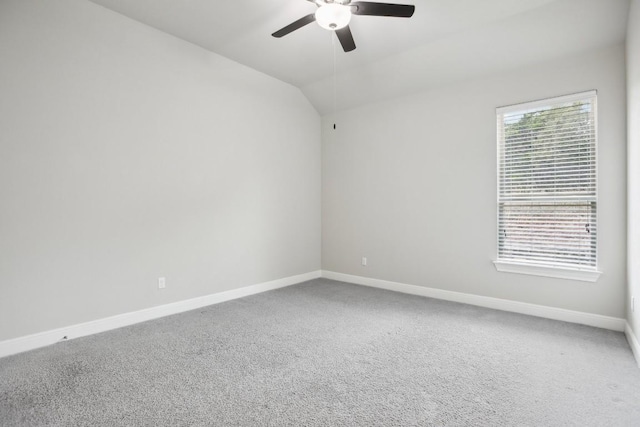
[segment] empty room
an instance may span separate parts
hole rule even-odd
[[[0,0],[0,426],[640,426],[640,0],[271,0]]]

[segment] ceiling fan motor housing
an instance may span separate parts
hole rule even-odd
[[[328,4],[333,4],[348,5],[353,0],[311,0],[314,2],[319,6],[320,6]]]

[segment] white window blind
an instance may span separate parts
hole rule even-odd
[[[597,106],[596,92],[578,94],[497,109],[498,147],[498,261],[533,264],[547,266],[595,270],[597,262],[597,178],[596,174]]]

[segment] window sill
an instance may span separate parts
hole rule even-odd
[[[502,261],[493,261],[498,272],[503,272],[532,275],[557,278],[582,281],[591,282],[596,282],[602,273],[600,271],[590,270],[585,270],[546,266],[528,264]]]

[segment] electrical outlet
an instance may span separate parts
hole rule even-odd
[[[160,277],[158,280],[158,288],[160,289],[164,289],[166,286],[166,278],[164,277]]]
[[[362,257],[362,266],[367,266],[367,259],[366,257]]]

